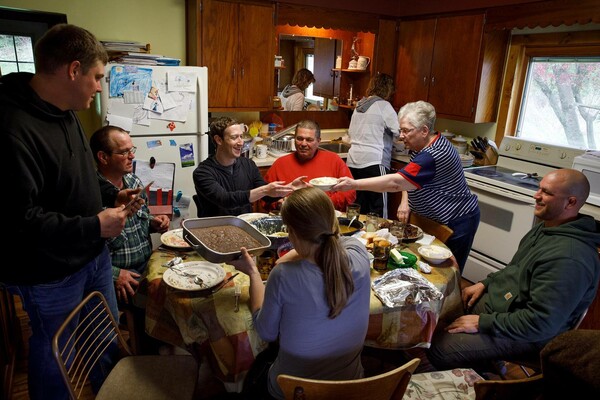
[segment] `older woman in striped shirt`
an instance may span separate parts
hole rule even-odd
[[[462,168],[460,157],[450,142],[434,129],[436,114],[433,105],[422,101],[407,104],[401,108],[398,115],[400,124],[400,137],[411,152],[410,163],[396,173],[378,177],[356,180],[344,177],[331,189],[336,191],[355,190],[366,190],[378,192],[394,192],[403,191],[402,201],[398,209],[398,219],[407,222],[411,210],[440,223],[449,226],[454,232],[446,244],[454,254],[462,274],[480,219],[480,214],[477,198],[468,188]]]

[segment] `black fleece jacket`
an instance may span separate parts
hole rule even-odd
[[[3,244],[8,257],[0,268],[0,282],[29,285],[50,282],[62,279],[76,272],[100,253],[105,243],[100,236],[100,223],[97,214],[102,210],[100,190],[97,182],[92,154],[77,117],[73,111],[64,112],[41,99],[30,87],[29,82],[33,75],[28,73],[13,73],[0,78],[0,104],[1,170],[6,178],[4,190],[10,209],[6,210],[5,236],[9,240]]]

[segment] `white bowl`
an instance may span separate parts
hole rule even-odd
[[[418,247],[418,251],[422,258],[423,258],[428,262],[434,264],[439,264],[443,262],[452,257],[452,252],[447,248],[435,245],[427,245]]]
[[[318,188],[324,191],[329,191],[334,185],[338,183],[338,178],[330,177],[322,177],[318,178],[310,179],[309,183],[313,186]]]

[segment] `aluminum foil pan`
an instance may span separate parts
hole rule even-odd
[[[418,272],[413,269],[402,268],[390,271],[372,281],[372,286],[375,293],[385,306],[392,308],[413,305],[423,305],[427,304],[438,316],[442,305],[443,294],[432,284]]]

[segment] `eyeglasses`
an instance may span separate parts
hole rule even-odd
[[[111,152],[111,154],[115,154],[126,157],[130,155],[130,154],[133,155],[136,153],[137,148],[134,146],[133,147],[127,150],[116,152]]]
[[[405,129],[407,128],[401,128],[400,131],[400,133],[405,134],[405,135],[417,129],[418,128]]]

